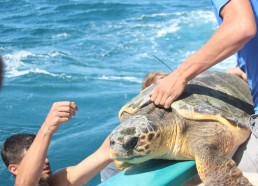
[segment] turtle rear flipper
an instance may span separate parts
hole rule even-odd
[[[199,147],[200,149],[196,151],[195,158],[196,164],[198,172],[199,175],[204,184],[204,185],[211,186],[233,186],[231,185],[238,186],[252,186],[252,185],[246,177],[244,177],[240,169],[238,169],[234,161],[231,159],[223,155],[211,145],[206,144]]]

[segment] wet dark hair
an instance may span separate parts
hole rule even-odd
[[[0,89],[1,89],[3,82],[3,77],[4,69],[3,71],[4,66],[3,61],[1,55],[0,57]]]
[[[2,159],[6,166],[8,167],[10,164],[15,163],[17,164],[18,163],[22,160],[24,154],[24,150],[28,150],[32,143],[35,137],[35,135],[33,134],[28,134],[24,133],[22,134],[16,134],[9,137],[6,140],[3,144],[2,146],[1,153]]]

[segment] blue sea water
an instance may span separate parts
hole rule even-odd
[[[0,93],[0,145],[10,135],[23,132],[36,133],[43,122],[53,102],[57,101],[68,100],[76,102],[79,108],[77,115],[69,122],[61,126],[54,136],[48,154],[53,172],[58,169],[76,164],[96,150],[113,128],[119,124],[118,112],[122,105],[128,101],[140,91],[142,79],[146,73],[156,70],[169,72],[169,69],[155,59],[153,55],[157,56],[173,69],[205,43],[216,29],[217,24],[211,8],[209,0],[192,1],[188,0],[144,0],[136,1],[122,0],[66,0],[62,1],[32,0],[0,0],[0,52],[5,62],[5,72],[4,85]],[[14,184],[14,179],[1,160],[0,165],[0,186],[10,186]],[[212,68],[222,71],[235,65],[235,58],[231,57],[226,61]],[[86,186],[94,186],[101,182],[98,174]]]

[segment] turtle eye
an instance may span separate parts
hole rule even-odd
[[[115,145],[115,141],[114,140],[110,140],[110,146],[114,146]]]
[[[130,137],[126,139],[125,140],[123,146],[123,148],[127,150],[131,150],[135,148],[138,143],[139,138],[137,137]]]

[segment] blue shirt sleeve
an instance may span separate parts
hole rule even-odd
[[[222,21],[222,17],[220,15],[221,9],[230,1],[228,0],[211,0],[211,1],[215,14],[216,17],[218,22],[219,22],[220,25]]]

